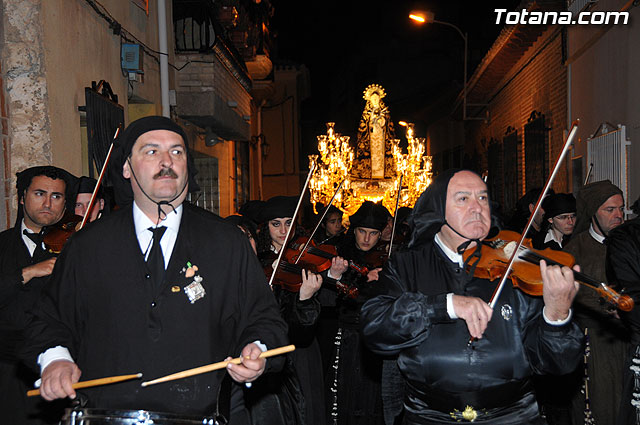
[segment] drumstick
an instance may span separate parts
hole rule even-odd
[[[183,378],[205,373],[225,368],[230,363],[237,364],[241,363],[242,358],[238,357],[228,361],[223,361],[187,370],[168,375],[151,381],[143,382],[140,386],[145,387],[159,383]],[[260,354],[259,358],[265,358],[279,355],[296,350],[294,345],[289,345],[265,351]]]
[[[73,384],[72,387],[75,389],[91,387],[110,384],[124,381],[134,379],[138,379],[142,377],[142,373],[135,374],[115,376],[108,377],[85,381],[81,381]],[[27,396],[35,396],[40,395],[40,389],[35,389],[27,391]]]

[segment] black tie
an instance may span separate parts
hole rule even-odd
[[[153,233],[152,245],[151,250],[147,259],[147,263],[153,279],[157,285],[161,285],[164,275],[165,268],[164,265],[164,259],[160,242],[164,233],[167,228],[164,226],[154,228],[151,227],[147,229]]]
[[[42,247],[43,236],[43,232],[37,233],[28,232],[25,228],[25,230],[23,230],[23,234],[25,235],[36,244],[36,247],[33,253],[32,258],[35,258],[37,254],[39,254],[44,251]]]

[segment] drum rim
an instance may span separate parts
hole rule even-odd
[[[173,413],[153,411],[142,409],[125,409],[103,408],[66,408],[63,419],[70,419],[75,411],[78,419],[90,415],[110,416],[117,418],[119,414],[122,419],[134,418],[134,419],[142,414],[148,415],[148,419],[171,419],[192,420],[200,422],[213,419],[215,417],[208,415],[185,415]],[[123,417],[123,413],[129,415]],[[101,419],[99,416],[95,419]]]

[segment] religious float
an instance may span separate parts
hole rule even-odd
[[[415,137],[413,123],[398,122],[406,128],[407,150],[405,154],[400,147],[400,140],[395,138],[394,125],[388,108],[384,103],[385,91],[380,85],[372,84],[367,87],[363,96],[366,102],[359,125],[355,147],[350,144],[350,138],[336,132],[334,123],[328,122],[326,134],[317,136],[319,155],[309,155],[310,167],[315,167],[309,183],[311,201],[316,212],[316,204],[327,205],[336,193],[333,205],[349,215],[354,214],[365,200],[380,202],[392,213],[397,207],[413,207],[419,196],[432,181],[431,157],[425,154],[425,139]]]

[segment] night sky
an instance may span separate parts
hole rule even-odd
[[[436,24],[418,26],[408,19],[410,11],[416,9],[428,10],[436,14],[434,19],[451,23],[469,34],[469,77],[494,42],[502,27],[495,24],[495,8],[513,10],[521,1],[503,0],[492,2],[444,1],[374,1],[352,0],[298,1],[272,0],[275,11],[271,26],[276,42],[276,48],[272,58],[275,63],[290,62],[304,64],[310,71],[312,96],[303,103],[302,118],[304,150],[313,149],[316,135],[325,133],[325,122],[335,120],[337,132],[354,137],[364,105],[362,93],[368,84],[377,83],[386,88],[387,96],[384,100],[389,107],[393,121],[405,120],[416,123],[417,136],[423,137],[429,124],[450,114],[455,100],[463,85],[463,39],[454,28]]]

